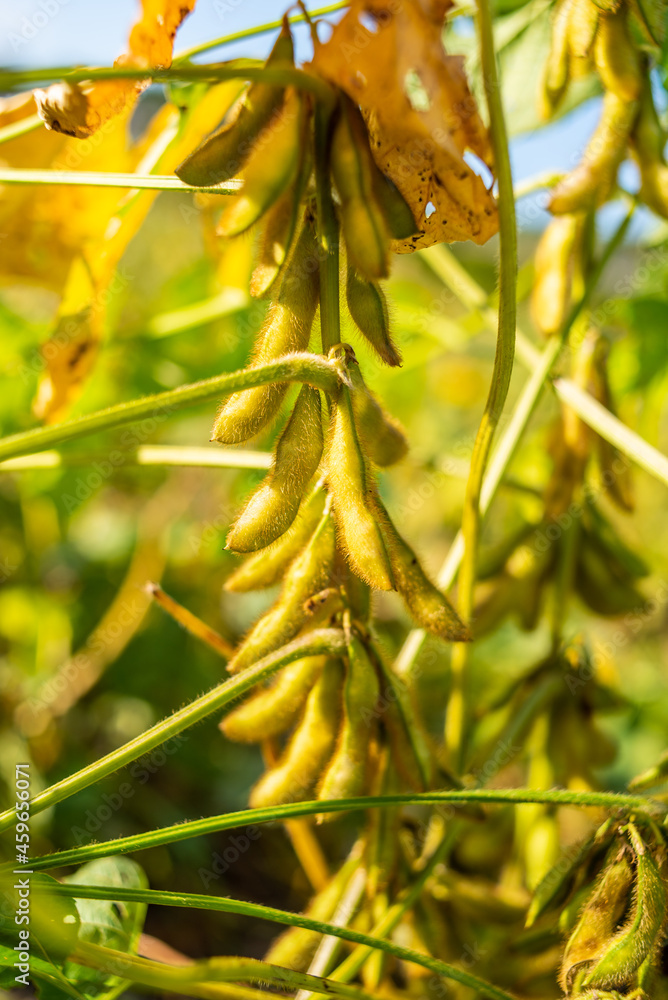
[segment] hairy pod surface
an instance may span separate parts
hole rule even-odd
[[[304,713],[278,765],[266,773],[252,789],[248,804],[253,808],[265,807],[290,802],[301,801],[308,798],[335,745],[340,712],[340,696],[343,677],[343,668],[340,660],[328,659],[323,671],[308,697]]]
[[[227,738],[239,742],[258,742],[280,735],[292,725],[301,710],[312,687],[325,666],[326,656],[313,656],[295,661],[283,669],[271,686],[253,695],[222,719],[219,727]]]
[[[587,972],[583,985],[589,988],[621,987],[629,982],[646,959],[657,951],[666,915],[666,889],[659,869],[649,849],[642,841],[636,831],[630,828],[636,859],[635,891],[632,910],[626,922],[611,939],[592,967]]]
[[[389,326],[389,316],[386,299],[383,291],[377,282],[366,280],[352,264],[348,263],[346,283],[346,299],[349,312],[356,326],[383,361],[392,367],[400,366],[402,362],[401,356],[391,338]]]
[[[569,214],[553,218],[541,236],[535,252],[535,271],[531,302],[531,316],[536,327],[547,337],[560,332],[567,318],[571,303],[571,291],[577,241],[582,229],[582,216]]]
[[[402,459],[408,451],[408,443],[400,424],[386,411],[377,398],[366,386],[359,365],[355,362],[351,362],[347,370],[354,389],[351,394],[354,419],[360,440],[367,455],[377,466],[384,467],[394,464]]]
[[[371,502],[374,489],[367,463],[356,431],[350,392],[344,385],[333,405],[327,444],[327,484],[332,500],[337,529],[337,539],[354,571],[371,586],[383,590],[393,590],[394,582],[383,538]]]
[[[312,166],[310,153],[306,145],[306,136],[304,136],[298,173],[294,182],[281,196],[267,213],[260,239],[260,246],[257,260],[251,276],[250,292],[253,297],[260,298],[268,295],[282,274],[296,233],[301,210],[301,204]]]
[[[598,125],[591,137],[580,164],[555,186],[548,207],[554,215],[569,214],[587,210],[606,201],[614,186],[619,166],[626,154],[629,137],[638,113],[638,103],[625,101],[609,90],[604,96],[602,115]]]
[[[323,450],[323,438],[320,393],[311,386],[302,385],[293,411],[276,445],[273,466],[264,481],[251,497],[228,534],[227,547],[233,551],[242,552],[255,551],[265,547],[282,535],[293,523],[305,492],[320,463]]]
[[[307,218],[297,240],[282,281],[277,301],[271,303],[267,317],[259,334],[251,368],[266,364],[284,355],[306,349],[319,297],[318,260],[318,249],[312,225]],[[256,387],[234,393],[224,402],[217,416],[212,432],[212,440],[227,444],[241,443],[255,436],[276,416],[287,389],[286,382]]]
[[[302,502],[295,520],[289,529],[268,547],[249,556],[228,578],[223,585],[226,590],[234,592],[244,592],[271,587],[282,579],[292,561],[299,555],[313,534],[322,516],[326,500],[325,490],[316,487]]]
[[[242,171],[243,186],[239,194],[227,200],[218,224],[217,233],[224,238],[240,235],[254,225],[285,191],[290,186],[296,182],[306,146],[307,112],[306,100],[296,88],[288,87],[280,110],[256,141],[251,155]]]
[[[253,627],[227,666],[228,671],[235,673],[246,668],[267,654],[274,651],[295,637],[307,620],[306,602],[308,598],[322,590],[328,583],[334,562],[335,544],[334,527],[330,515],[325,513],[311,538],[303,550],[291,564],[285,576],[282,591],[277,601]]]
[[[175,173],[183,182],[196,186],[216,185],[228,180],[237,174],[253,150],[260,135],[271,119],[280,110],[284,97],[284,88],[279,85],[266,84],[257,82],[251,85],[225,117],[223,123],[209,136],[176,168]],[[294,67],[293,44],[287,17],[283,21],[282,30],[266,63],[267,68]]]
[[[389,233],[383,213],[376,200],[374,189],[374,172],[376,168],[370,150],[365,126],[358,110],[346,97],[341,103],[339,113],[334,128],[331,146],[331,166],[335,184],[341,200],[341,222],[349,258],[367,279],[374,280],[387,276],[389,267]]]
[[[378,511],[382,521],[382,526],[397,589],[417,623],[431,633],[447,641],[468,641],[471,637],[469,629],[465,626],[448,600],[427,577],[415,553],[400,535],[383,507],[378,500]]]
[[[592,961],[600,954],[615,931],[616,925],[626,909],[629,892],[633,884],[633,870],[625,851],[619,859],[609,864],[604,870],[586,903],[577,924],[568,941],[561,966],[560,982],[565,992],[571,991],[575,977],[591,965]]]
[[[349,640],[343,696],[343,713],[337,746],[324,774],[318,790],[318,799],[325,800],[353,797],[363,794],[367,786],[369,744],[376,722],[376,707],[380,691],[376,671],[360,639],[352,633]],[[334,818],[336,814],[328,814],[323,818]]]

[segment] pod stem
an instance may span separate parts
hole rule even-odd
[[[482,71],[498,185],[499,226],[500,246],[498,336],[491,384],[484,412],[475,440],[465,498],[462,522],[464,553],[460,571],[458,597],[461,617],[466,623],[470,620],[473,604],[476,558],[481,525],[480,498],[484,475],[492,444],[508,393],[514,360],[516,316],[517,242],[514,195],[507,136],[498,77],[489,0],[477,0],[477,24]],[[462,643],[453,647],[451,673],[451,694],[446,717],[445,738],[453,766],[460,770],[464,762],[468,710],[466,704],[465,679],[469,658],[469,646]]]
[[[339,282],[339,244],[338,223],[332,198],[329,166],[331,138],[332,105],[318,101],[315,108],[314,123],[316,195],[318,241],[321,254],[320,267],[320,311],[322,348],[325,355],[340,341]]]

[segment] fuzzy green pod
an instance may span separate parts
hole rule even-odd
[[[304,605],[308,598],[322,590],[328,582],[334,564],[335,542],[334,526],[328,512],[326,512],[305,548],[291,564],[285,576],[283,587],[278,600],[256,623],[248,634],[227,666],[228,672],[237,673],[263,657],[276,650],[295,637],[307,620],[307,612]]]
[[[539,111],[542,118],[547,119],[551,118],[563,98],[570,80],[570,58],[568,32],[569,10],[575,0],[561,0],[554,7],[549,51],[545,62],[542,83],[539,93]]]
[[[259,742],[279,735],[290,727],[302,708],[310,690],[324,668],[326,656],[312,656],[295,661],[284,668],[271,686],[254,694],[221,720],[219,727],[227,738],[239,742]]]
[[[560,981],[565,993],[569,993],[575,981],[601,952],[614,933],[618,921],[624,913],[633,881],[633,870],[625,851],[617,860],[613,861],[605,868],[587,902],[566,946],[561,966]]]
[[[320,394],[318,390],[303,384],[290,418],[276,444],[272,468],[259,488],[253,493],[227,535],[227,548],[239,552],[255,551],[267,546],[286,532],[295,519],[306,489],[319,465],[323,450],[323,437]]]
[[[389,326],[389,316],[386,299],[383,290],[377,282],[365,279],[353,264],[348,262],[346,284],[346,303],[352,319],[361,333],[384,362],[393,367],[400,366],[402,362],[401,356],[391,338]]]
[[[378,499],[377,507],[397,588],[416,622],[423,628],[442,639],[454,642],[469,641],[472,636],[448,600],[427,577],[415,553],[398,532],[384,508]]]
[[[354,417],[358,435],[366,453],[375,464],[381,467],[385,467],[400,461],[408,452],[408,443],[400,424],[384,409],[377,398],[367,387],[362,376],[360,368],[356,361],[350,360],[347,370],[353,389],[351,396]]]
[[[267,548],[251,554],[227,579],[224,584],[225,590],[233,592],[246,592],[271,587],[283,578],[289,566],[307,544],[321,519],[326,500],[325,490],[316,487],[302,502],[295,520],[289,529]]]
[[[335,745],[340,709],[340,694],[343,677],[342,665],[339,660],[329,659],[307,699],[304,713],[286,749],[277,766],[264,774],[252,789],[248,804],[253,808],[257,808],[304,800],[309,796]]]
[[[380,691],[377,674],[362,642],[352,633],[348,642],[348,653],[343,698],[343,717],[337,745],[318,789],[318,800],[326,800],[353,797],[363,794],[367,786],[369,741],[376,721],[375,711]],[[336,814],[327,814],[320,819],[334,818]]]
[[[312,224],[307,218],[290,256],[289,264],[284,275],[277,300],[271,303],[268,314],[257,339],[256,346],[250,368],[272,362],[281,356],[306,349],[319,297],[318,260],[318,249]],[[248,389],[233,393],[222,405],[214,423],[211,440],[225,444],[237,444],[254,437],[275,418],[287,389],[287,383],[277,383]]]
[[[572,298],[572,283],[576,249],[578,238],[582,231],[582,217],[578,215],[562,215],[552,219],[541,236],[535,252],[534,281],[531,297],[531,317],[537,329],[547,337],[560,332],[567,318]]]
[[[619,166],[627,153],[629,138],[638,114],[638,103],[625,101],[612,91],[605,91],[602,115],[579,164],[556,185],[547,207],[555,215],[569,214],[588,210],[606,201],[614,186]]]
[[[344,385],[333,405],[327,444],[327,487],[332,498],[338,541],[354,571],[369,585],[378,589],[391,590],[394,585],[391,569],[382,535],[373,510],[372,500],[375,489],[367,462],[357,435],[349,389]]]
[[[183,182],[196,186],[209,186],[224,182],[237,174],[253,150],[259,135],[281,107],[284,97],[283,86],[258,82],[252,84],[226,115],[222,124],[210,135],[176,168],[175,173]],[[272,69],[294,67],[294,54],[292,38],[287,15],[283,21],[281,32],[265,64]]]
[[[384,174],[375,164],[372,168],[372,182],[375,198],[383,214],[390,235],[393,239],[403,241],[416,234],[419,230],[410,207],[392,180]]]
[[[271,121],[256,139],[251,156],[242,170],[243,185],[239,194],[227,199],[217,226],[218,235],[227,238],[239,235],[256,223],[260,218],[296,180],[300,171],[300,164],[305,153],[307,134],[307,110],[306,103],[300,91],[293,87],[288,87],[282,106]]]
[[[654,857],[633,826],[629,823],[629,832],[636,858],[635,891],[632,910],[626,922],[611,939],[584,978],[583,986],[591,988],[620,987],[631,982],[633,976],[648,957],[656,952],[661,941],[666,914],[666,887]]]
[[[334,128],[331,146],[331,168],[335,184],[341,200],[341,220],[348,256],[366,278],[372,280],[387,276],[389,268],[389,231],[382,211],[376,200],[373,183],[375,166],[369,146],[367,132],[358,109],[344,95]]]
[[[301,159],[297,178],[268,211],[261,234],[258,256],[251,278],[250,292],[253,297],[260,298],[269,294],[282,274],[297,230],[302,199],[311,170],[312,164],[309,150],[305,146],[301,151]]]

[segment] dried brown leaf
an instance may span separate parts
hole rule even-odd
[[[381,0],[354,0],[349,11],[335,27],[329,41],[317,47],[311,68],[345,91],[361,108],[367,122],[374,156],[381,170],[392,179],[412,209],[421,233],[392,245],[395,252],[408,252],[437,243],[469,239],[482,245],[498,230],[497,209],[491,193],[463,157],[467,150],[490,168],[492,164],[491,145],[467,82],[461,57],[447,55],[442,45],[442,23],[450,0],[415,0],[411,3],[389,4]]]
[[[88,138],[112,118],[131,106],[149,81],[114,79],[88,84],[62,82],[34,92],[39,114],[49,129],[81,139]],[[128,52],[115,59],[114,66],[120,68],[166,68],[171,65],[174,39],[178,27],[194,7],[196,0],[142,0],[142,16],[130,31]]]

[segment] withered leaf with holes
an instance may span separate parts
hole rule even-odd
[[[354,0],[348,12],[335,27],[328,42],[317,46],[311,68],[346,92],[360,107],[367,123],[374,157],[382,171],[394,182],[410,206],[420,230],[416,236],[392,242],[394,252],[405,253],[437,243],[470,239],[483,245],[498,230],[497,207],[491,193],[463,157],[467,149],[492,169],[492,155],[489,139],[468,86],[461,57],[447,55],[442,44],[442,20],[451,3],[447,0],[419,0],[390,7],[382,0]]]
[[[54,84],[47,89],[34,91],[39,114],[48,128],[78,138],[87,138],[127,107],[132,105],[139,94],[148,84],[150,80],[132,80],[119,78],[84,84],[63,82]],[[142,0],[142,15],[130,32],[127,53],[118,57],[113,64],[116,68],[140,69],[150,67],[166,68],[171,65],[174,36],[181,23],[194,7],[196,0]]]

